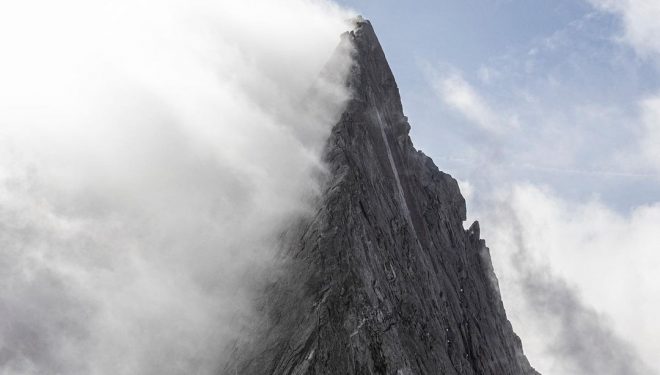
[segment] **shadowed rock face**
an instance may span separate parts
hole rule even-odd
[[[524,356],[519,338],[513,332],[502,304],[488,249],[480,238],[478,222],[464,231],[465,203],[455,179],[437,169],[430,158],[414,148],[408,134],[410,127],[403,113],[397,85],[370,22],[359,21],[355,30],[344,35],[344,43],[354,43],[355,62],[348,80],[353,95],[328,141],[325,156],[329,171],[324,193],[314,216],[305,220],[287,234],[288,269],[268,286],[262,301],[265,324],[249,347],[236,352],[235,362],[227,367],[226,373],[256,374],[536,374]]]

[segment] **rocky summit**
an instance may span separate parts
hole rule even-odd
[[[327,142],[324,157],[329,170],[322,197],[313,216],[296,225],[287,235],[287,270],[268,285],[261,303],[265,321],[248,347],[236,351],[233,362],[225,369],[228,374],[495,374],[503,375],[537,374],[524,355],[520,340],[506,317],[489,253],[476,222],[465,231],[466,208],[456,180],[439,170],[430,158],[415,149],[409,136],[410,125],[403,112],[397,85],[372,26],[368,21],[359,20],[355,29],[343,36],[343,43],[353,43],[354,63],[346,83],[353,94]]]

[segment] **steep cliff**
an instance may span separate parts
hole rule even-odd
[[[316,214],[289,232],[287,271],[269,285],[262,301],[266,322],[249,349],[237,350],[235,361],[227,369],[228,373],[257,374],[535,374],[523,353],[520,341],[513,331],[502,304],[488,249],[480,238],[478,222],[464,231],[465,203],[455,179],[437,169],[430,158],[415,149],[408,135],[410,127],[403,113],[397,85],[369,21],[359,21],[355,30],[344,35],[344,42],[354,43],[355,62],[347,83],[353,95],[328,141],[325,158],[330,172]]]

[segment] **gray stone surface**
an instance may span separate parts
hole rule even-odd
[[[314,216],[299,223],[286,235],[288,265],[285,270],[268,285],[261,301],[264,318],[255,340],[236,349],[233,362],[224,370],[230,374],[535,374],[524,355],[520,342],[506,317],[487,247],[480,237],[478,222],[464,231],[465,203],[455,179],[437,169],[430,158],[415,149],[408,135],[410,127],[403,113],[397,86],[372,27],[367,21],[361,21],[355,30],[344,35],[344,40],[355,44],[355,64],[347,81],[354,94],[328,142],[325,157],[329,170],[322,199]]]

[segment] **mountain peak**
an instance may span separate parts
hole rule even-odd
[[[349,34],[354,37],[354,40],[361,40],[365,41],[365,44],[369,44],[374,45],[373,42],[379,42],[374,29],[370,21],[360,16],[355,17],[352,21],[354,25],[354,29],[345,33],[345,34]]]
[[[264,320],[268,322],[259,333],[257,343],[240,357],[230,371],[248,374],[491,374],[536,375],[524,355],[520,341],[511,328],[501,301],[488,250],[480,236],[477,223],[467,232],[463,227],[465,203],[455,179],[439,170],[430,158],[415,149],[408,134],[410,127],[402,109],[398,88],[381,46],[369,21],[358,19],[355,29],[345,34],[343,40],[353,44],[354,63],[346,82],[352,94],[339,121],[332,130],[324,155],[329,174],[322,197],[314,215],[291,230],[286,244],[289,269],[264,292]]]
[[[373,27],[369,21],[359,17],[355,22],[355,29],[344,34],[347,39],[351,42],[354,49],[354,68],[348,80],[349,87],[356,91],[362,91],[368,87],[367,93],[372,101],[375,96],[388,96],[392,101],[384,104],[397,106],[401,112],[400,104],[401,100],[396,82],[381,45]]]

